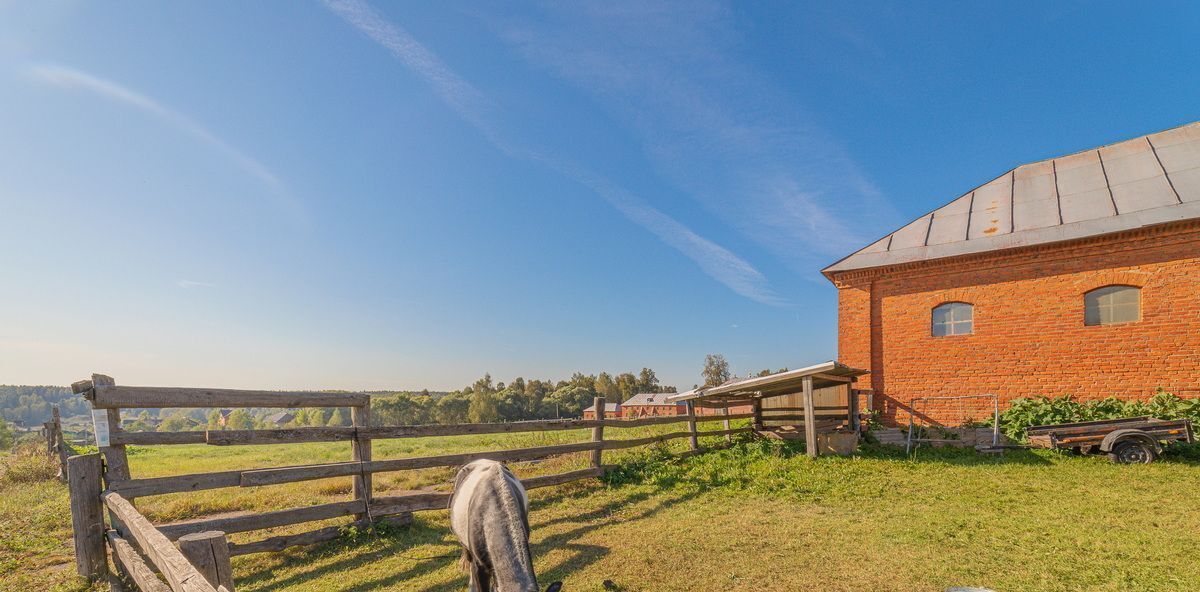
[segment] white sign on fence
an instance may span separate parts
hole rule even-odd
[[[110,434],[107,414],[107,410],[103,409],[92,409],[92,416],[97,447],[107,447],[110,443]]]

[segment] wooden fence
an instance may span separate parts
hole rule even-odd
[[[412,512],[447,509],[450,492],[427,492],[374,497],[370,480],[375,473],[458,466],[483,458],[509,462],[534,460],[570,453],[591,452],[590,467],[565,473],[521,479],[527,490],[603,476],[602,453],[688,437],[690,453],[700,451],[698,436],[725,436],[752,431],[751,427],[698,432],[697,422],[752,418],[753,414],[698,416],[690,405],[687,415],[618,420],[604,418],[604,398],[596,398],[597,419],[532,421],[490,424],[371,426],[369,395],[354,393],[299,393],[214,389],[117,386],[111,377],[94,374],[92,380],[74,383],[73,390],[92,402],[99,452],[68,459],[77,570],[87,578],[109,577],[107,559],[110,555],[119,574],[145,592],[234,592],[229,557],[317,543],[338,537],[341,527],[337,526],[243,542],[229,542],[226,535],[351,516],[351,524],[364,525],[388,517],[409,517]],[[351,460],[343,462],[134,479],[130,473],[125,446],[205,443],[209,445],[250,445],[350,441]],[[353,477],[352,500],[260,513],[153,525],[132,505],[135,498],[221,488],[244,488],[344,476]],[[327,427],[163,433],[134,433],[121,430],[121,408],[261,407],[276,408],[350,407],[351,427]],[[574,430],[592,428],[589,441],[527,448],[381,460],[372,459],[372,440],[440,436]],[[638,439],[605,439],[605,429],[687,423],[687,429]]]
[[[59,472],[58,477],[63,481],[67,481],[68,467],[68,458],[77,454],[74,447],[64,439],[59,406],[51,406],[52,420],[43,423],[42,433],[46,440],[47,454],[59,461]]]

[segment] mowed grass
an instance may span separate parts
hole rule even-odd
[[[602,590],[606,579],[622,590],[943,590],[951,586],[986,586],[1000,591],[1149,590],[1194,590],[1200,588],[1200,510],[1200,463],[1177,455],[1148,466],[1115,466],[1100,458],[1017,451],[996,459],[958,450],[923,450],[913,459],[894,449],[867,446],[857,457],[807,459],[796,445],[745,440],[733,448],[684,459],[671,457],[686,445],[676,440],[670,447],[605,454],[621,466],[603,482],[593,480],[531,492],[533,551],[543,584],[560,578],[569,590]],[[319,591],[411,590],[429,592],[466,589],[445,511],[419,512],[413,525],[350,533],[334,543],[233,559],[239,591],[284,590]],[[83,589],[70,579],[69,517],[62,485],[43,483],[4,487],[0,499],[5,538],[0,589]],[[139,450],[130,457],[135,477],[346,460],[349,446],[324,444],[226,448],[186,446]],[[220,490],[143,499],[138,506],[159,522],[239,509],[274,509],[349,498],[342,479],[249,490]],[[400,440],[375,443],[376,459],[529,446],[587,439],[584,432]],[[418,488],[443,488],[451,475],[449,470],[378,475],[375,488],[382,496]],[[585,466],[585,454],[514,466],[520,476],[548,474]],[[9,524],[25,530],[20,551],[10,559]],[[234,534],[235,541],[265,537],[265,533]],[[645,436],[650,430],[629,430],[619,437]],[[310,524],[271,533],[305,530],[319,525]]]

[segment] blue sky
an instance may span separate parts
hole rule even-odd
[[[904,3],[362,3],[0,3],[0,383],[68,383],[102,371],[122,383],[289,388],[458,388],[480,375],[565,378],[572,371],[656,369],[666,384],[691,387],[706,353],[724,353],[737,373],[810,364],[836,356],[836,293],[818,269],[1017,164],[1091,147],[1200,119],[1200,55],[1194,43],[1200,8],[1186,3]]]

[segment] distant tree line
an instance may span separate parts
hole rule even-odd
[[[613,375],[606,372],[592,375],[576,372],[567,380],[556,381],[518,377],[507,383],[497,382],[488,374],[462,389],[438,396],[423,392],[401,392],[373,398],[372,411],[373,421],[386,425],[473,423],[580,417],[584,409],[591,405],[595,397],[604,396],[608,402],[621,402],[636,394],[648,392],[675,392],[675,387],[663,387],[652,368],[643,368],[636,374],[629,372]]]
[[[0,417],[12,423],[28,427],[40,427],[43,422],[50,420],[52,405],[59,405],[63,417],[88,414],[90,407],[86,400],[72,392],[69,387],[51,386],[0,385]]]

